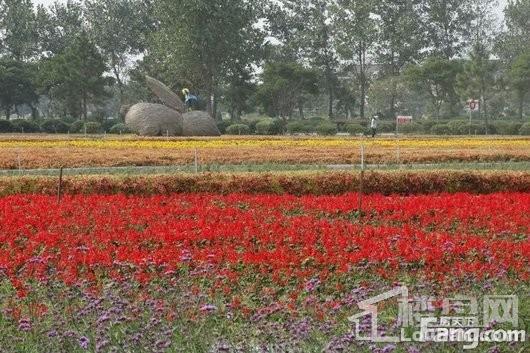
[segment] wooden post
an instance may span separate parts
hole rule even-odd
[[[61,202],[62,196],[63,178],[63,167],[61,167],[60,170],[59,175],[59,179],[57,197],[57,201],[59,205]]]
[[[196,148],[195,147],[194,154],[194,168],[195,174],[198,174],[198,152]]]

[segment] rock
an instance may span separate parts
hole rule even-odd
[[[147,85],[156,96],[167,106],[183,114],[186,110],[186,106],[183,102],[178,95],[171,91],[171,89],[161,82],[149,76],[146,76],[146,81]]]
[[[214,119],[206,112],[200,111],[192,111],[194,112],[189,112],[182,115],[183,123],[182,136],[220,136],[221,134]]]
[[[127,113],[125,119],[126,125],[134,132],[142,136],[164,136],[168,134],[171,136],[182,136],[183,132],[183,116],[177,111],[160,104],[144,103],[140,103],[131,107]]]

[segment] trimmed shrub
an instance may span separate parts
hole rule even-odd
[[[273,123],[271,120],[263,120],[261,121],[260,121],[256,124],[255,129],[256,134],[261,135],[269,135],[271,134],[271,130]]]
[[[281,119],[274,119],[271,126],[270,130],[270,134],[273,135],[283,135],[285,132],[285,122]]]
[[[519,134],[525,136],[530,136],[530,123],[526,123],[522,125],[519,131]]]
[[[394,122],[387,121],[383,121],[378,123],[378,133],[395,133],[396,131],[396,123]]]
[[[100,132],[101,130],[102,125],[100,123],[96,122],[87,122],[84,127],[85,130],[87,134],[96,134]]]
[[[17,120],[12,120],[11,122],[13,126],[13,130],[14,132],[23,133],[36,133],[41,131],[40,127],[36,122],[23,119],[15,119]]]
[[[223,120],[219,120],[217,123],[217,126],[222,135],[226,133],[226,129],[228,125],[228,123]]]
[[[310,122],[296,121],[292,121],[294,122],[291,122],[286,125],[286,129],[289,134],[306,133],[310,133],[315,131],[314,127],[313,129]]]
[[[353,136],[360,134],[362,134],[365,132],[365,128],[359,124],[355,123],[351,123],[346,125],[345,130],[348,133]]]
[[[435,124],[431,129],[431,133],[435,135],[451,135],[452,132],[450,127],[446,124]]]
[[[247,135],[250,133],[250,129],[248,125],[242,124],[235,124],[228,126],[226,130],[226,134],[231,135]]]
[[[509,122],[505,121],[499,121],[494,123],[495,129],[496,127],[497,134],[504,135],[515,135],[519,134],[519,131],[522,126],[522,123]]]
[[[70,127],[68,124],[61,120],[57,119],[49,119],[51,120],[46,120],[41,124],[41,128],[43,132],[50,133],[68,133]]]
[[[317,131],[319,135],[328,136],[336,135],[338,132],[337,125],[329,122],[326,122],[321,124],[317,127]]]
[[[85,125],[84,121],[80,120],[76,120],[78,121],[73,122],[70,126],[69,132],[75,134],[80,133],[84,133],[84,125]]]
[[[109,132],[112,127],[118,124],[122,123],[122,120],[116,119],[105,119],[101,125],[101,130],[104,131]]]
[[[430,134],[433,126],[437,124],[437,122],[433,120],[429,119],[430,120],[425,120],[421,121],[421,124],[423,129],[423,133]]]
[[[465,121],[457,120],[454,120],[450,121],[446,124],[450,131],[452,135],[465,135],[469,133],[469,123]]]
[[[10,121],[6,120],[0,120],[0,133],[8,133],[13,132],[14,128],[12,123]]]
[[[399,132],[409,134],[407,133],[414,134],[418,134],[423,132],[423,127],[421,124],[414,122],[410,122],[412,123],[403,124],[399,126]]]
[[[72,177],[64,181],[64,194],[116,194],[143,195],[185,193],[207,193],[224,194],[237,193],[311,195],[337,195],[359,191],[360,173],[331,173],[303,173],[290,175],[278,174],[244,174],[240,175],[214,174],[155,176],[113,177],[104,176],[84,177]],[[399,194],[404,195],[450,193],[466,192],[476,194],[485,194],[499,192],[530,192],[530,172],[490,172],[430,171],[428,172],[368,172],[364,179],[364,193],[369,194]],[[57,187],[56,177],[29,177],[11,178],[0,178],[0,197],[15,194],[40,194],[55,195]]]
[[[109,133],[112,134],[127,134],[132,133],[129,128],[125,124],[121,123],[119,123],[110,128]]]

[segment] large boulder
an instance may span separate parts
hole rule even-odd
[[[182,115],[183,123],[182,136],[220,136],[221,134],[214,119],[207,112],[201,111],[192,111]]]
[[[183,132],[183,117],[179,112],[164,105],[148,103],[139,103],[130,108],[125,117],[125,121],[128,128],[142,136],[162,136],[166,135],[175,136],[182,136]]]

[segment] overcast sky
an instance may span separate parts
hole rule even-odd
[[[34,3],[39,4],[49,5],[55,2],[56,1],[63,2],[63,3],[67,1],[65,0],[33,0]],[[499,11],[499,16],[502,16],[503,12],[503,10],[508,0],[499,0],[499,8],[498,13]]]

